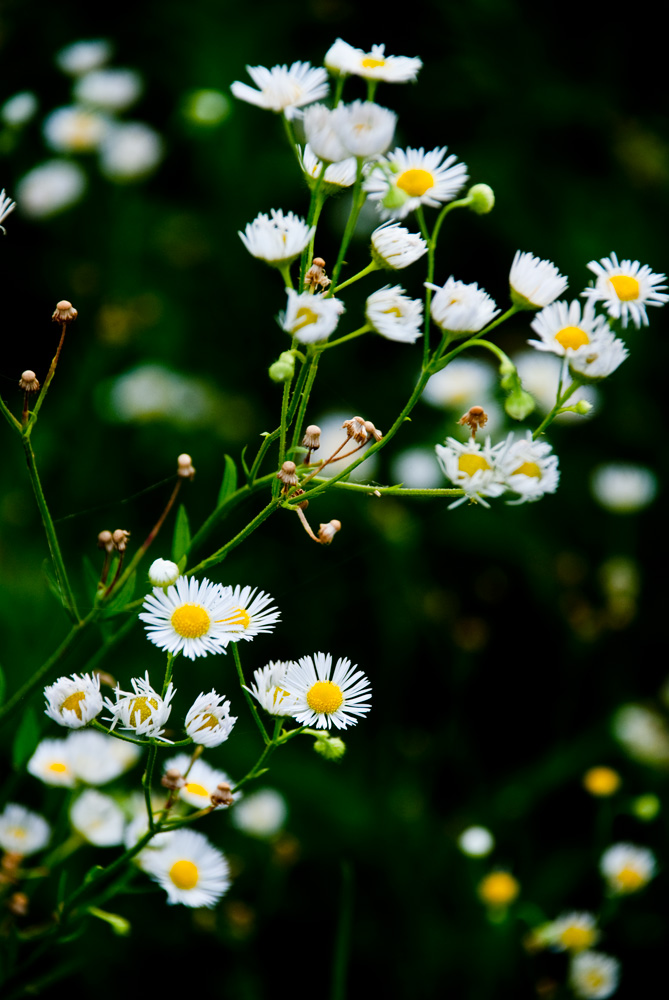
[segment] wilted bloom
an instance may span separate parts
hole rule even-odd
[[[290,212],[284,214],[281,209],[277,210],[271,209],[271,218],[261,212],[252,223],[247,224],[244,233],[238,233],[247,250],[254,256],[273,266],[282,267],[296,259],[308,245],[315,231],[315,227],[310,227],[300,218]]]
[[[283,796],[272,788],[264,788],[256,791],[247,796],[235,806],[230,815],[232,823],[236,828],[252,836],[260,838],[271,838],[283,828],[288,814],[287,804]]]
[[[79,102],[111,111],[118,112],[126,109],[137,100],[142,91],[142,81],[140,75],[134,70],[118,68],[99,68],[80,76],[74,87],[74,96]]]
[[[100,151],[100,170],[109,179],[116,182],[131,182],[142,179],[150,174],[162,160],[164,153],[164,144],[162,138],[153,128],[141,122],[115,123],[107,130]]]
[[[341,301],[333,297],[325,298],[320,294],[298,293],[291,289],[287,289],[288,301],[286,311],[280,316],[282,328],[303,343],[319,342],[327,339],[337,326],[345,307]]]
[[[202,693],[197,697],[187,713],[184,726],[188,736],[196,743],[209,747],[218,746],[228,738],[237,718],[230,715],[230,702],[212,689],[208,694]]]
[[[553,302],[566,290],[568,282],[559,272],[555,265],[549,261],[541,259],[528,252],[516,251],[509,277],[510,289],[512,301],[521,308],[532,310],[542,308]]]
[[[594,497],[601,506],[614,513],[633,513],[643,509],[654,500],[657,490],[657,480],[655,475],[650,469],[637,465],[622,463],[612,463],[597,467],[592,474],[591,489]]]
[[[393,270],[405,268],[419,259],[427,252],[427,245],[420,234],[413,234],[396,222],[386,222],[373,231],[371,238],[372,255],[375,262],[385,268]]]
[[[648,265],[641,265],[639,261],[624,260],[619,263],[616,254],[612,253],[609,258],[602,258],[599,262],[591,261],[587,266],[596,276],[595,286],[585,289],[582,295],[587,297],[590,302],[602,302],[611,317],[621,320],[624,328],[630,318],[637,328],[648,325],[646,306],[662,306],[669,300],[669,296],[666,292],[667,286],[662,284],[666,279],[666,275],[653,273]]]
[[[229,867],[223,855],[201,833],[186,829],[180,829],[173,832],[159,851],[147,852],[143,860],[143,867],[147,874],[166,891],[169,905],[180,903],[195,908],[214,906],[229,887]]]
[[[144,679],[140,678],[131,678],[133,692],[124,692],[117,686],[115,693],[116,702],[112,702],[110,698],[105,698],[105,707],[111,712],[110,729],[114,729],[121,722],[121,728],[132,731],[138,736],[145,736],[149,738],[162,738],[162,742],[171,742],[163,738],[163,727],[171,712],[171,702],[174,692],[173,683],[169,684],[164,696],[160,696],[151,685],[147,671]]]
[[[480,857],[487,856],[494,849],[494,838],[491,832],[487,828],[480,826],[472,826],[463,831],[458,838],[458,846],[463,853],[472,857]]]
[[[640,890],[651,880],[656,873],[656,861],[653,852],[646,848],[627,843],[619,843],[607,849],[602,856],[600,862],[600,870],[608,885],[611,892],[616,895],[626,895]]]
[[[386,286],[368,297],[365,308],[365,315],[368,322],[378,333],[387,339],[413,344],[423,334],[421,329],[423,306],[422,301],[410,299],[400,286]]]
[[[0,815],[0,847],[3,851],[22,856],[28,856],[41,850],[47,845],[51,835],[51,828],[48,822],[40,815],[18,804],[9,802]]]
[[[462,336],[480,331],[492,321],[500,312],[494,301],[483,289],[479,289],[477,283],[466,284],[450,276],[442,287],[427,282],[425,286],[430,288],[436,293],[432,299],[430,310],[432,319],[443,331]]]
[[[34,218],[46,218],[68,208],[80,199],[86,187],[86,177],[82,169],[75,163],[67,160],[54,159],[45,162],[27,173],[17,182],[16,195],[23,213]]]
[[[617,989],[620,972],[620,964],[618,960],[605,954],[591,951],[585,951],[573,958],[570,968],[569,984],[575,995],[583,1000],[604,1000],[612,995]]]
[[[89,788],[80,794],[70,809],[70,821],[77,832],[88,841],[97,846],[115,846],[123,842],[125,816],[122,809],[112,797]]]
[[[146,597],[144,603],[145,612],[138,616],[146,623],[148,638],[160,648],[172,653],[182,652],[184,656],[193,659],[213,653],[223,652],[238,627],[229,617],[237,610],[231,597],[223,593],[220,586],[203,579],[200,583],[194,579],[182,576],[177,579],[176,584],[167,588],[154,587],[153,594]]]
[[[98,675],[80,675],[74,674],[69,677],[61,677],[53,684],[45,688],[44,692],[47,706],[44,712],[60,725],[75,729],[85,726],[102,711],[102,697],[100,693],[100,680]]]
[[[441,147],[427,152],[422,148],[395,149],[370,172],[363,186],[371,201],[375,200],[383,218],[402,218],[422,206],[438,208],[445,203],[452,200],[468,179],[466,164],[458,163],[455,155],[446,156],[447,147]]]
[[[335,42],[327,52],[324,61],[325,66],[332,72],[339,75],[356,75],[365,79],[396,83],[414,81],[423,63],[418,57],[394,56],[385,56],[385,45],[373,45],[369,54],[350,45],[339,38]]]
[[[364,716],[370,709],[371,687],[364,672],[357,670],[346,657],[338,659],[333,670],[331,654],[315,653],[313,657],[307,656],[289,664],[285,683],[287,690],[296,700],[290,714],[302,725],[319,728],[331,728],[333,724],[338,730],[357,723],[357,716]]]
[[[236,81],[231,85],[231,91],[235,97],[257,106],[278,113],[283,111],[288,119],[294,117],[296,109],[327,96],[329,88],[327,71],[320,67],[312,68],[308,62],[295,62],[289,67],[285,65],[273,67],[269,69],[259,66],[246,68],[253,81],[259,89],[256,90],[244,83]]]

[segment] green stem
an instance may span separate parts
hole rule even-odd
[[[291,264],[287,263],[277,267],[283,278],[285,287],[290,289],[294,289],[293,282],[290,273],[290,265]]]
[[[154,822],[153,813],[153,806],[151,796],[151,788],[156,757],[157,755],[157,749],[154,741],[152,741],[148,756],[147,764],[141,780],[142,786],[144,791],[145,803],[147,811],[149,830],[155,832],[157,828]]]
[[[346,252],[354,231],[360,211],[365,198],[360,199],[360,191],[362,182],[363,158],[358,156],[356,178],[353,189],[351,207],[345,230],[332,277],[332,283],[326,296],[331,296],[335,287],[337,287],[339,276],[344,260]]]
[[[282,401],[280,423],[279,450],[278,466],[281,468],[285,460],[286,442],[288,418],[288,407],[290,400],[290,390],[292,379],[288,379],[283,384]],[[281,488],[281,484],[279,480],[275,479],[272,485],[272,493],[273,497],[277,497]]]
[[[281,496],[272,499],[268,505],[232,539],[211,555],[189,570],[186,575],[191,576],[221,562],[227,556],[228,552],[235,548],[259,527],[283,502]],[[270,480],[276,477],[272,474],[266,479]]]
[[[373,259],[368,265],[359,272],[345,281],[337,285],[333,292],[339,293],[344,288],[356,282],[376,270],[381,269],[381,265],[377,264]]]
[[[242,486],[228,497],[225,502],[216,508],[192,538],[188,551],[189,554],[198,548],[205,540],[221,519],[243,500],[273,482],[276,476],[275,471],[262,477],[253,483]],[[279,429],[274,434],[274,441],[279,436]]]
[[[28,424],[25,430],[25,434],[29,436],[36,421],[40,410],[46,397],[49,387],[54,376],[67,331],[68,323],[62,323],[61,335],[59,343],[40,393],[33,410]]]
[[[377,496],[382,495],[405,497],[411,496],[442,497],[457,497],[463,494],[462,489],[436,488],[405,488],[401,486],[379,487],[372,485],[337,481],[332,483],[333,487],[365,494],[369,496]],[[313,482],[317,484],[327,484],[332,481],[323,477],[314,477]],[[302,501],[304,497],[300,496],[297,501]]]
[[[507,311],[493,321],[480,331],[474,333],[470,336],[462,341],[446,355],[440,356],[440,351],[438,351],[430,364],[430,372],[434,373],[444,368],[452,359],[472,345],[473,341],[480,341],[486,334],[519,311],[519,307],[513,304]],[[446,336],[443,343],[446,347],[448,342]]]
[[[263,738],[263,742],[267,745],[270,741],[269,737],[255,705],[254,700],[247,687],[242,667],[237,643],[233,641],[232,645],[233,655],[241,688],[249,708]]]
[[[273,737],[266,745],[259,759],[250,771],[233,787],[232,792],[234,794],[248,782],[254,779],[263,768],[263,764],[267,761],[279,744],[278,739],[279,733],[284,720],[278,718],[275,723],[275,728]]]
[[[336,78],[335,90],[333,98],[333,108],[337,107],[341,100],[344,86],[346,78],[344,75],[341,75]]]
[[[307,246],[302,253],[300,263],[300,273],[299,292],[303,291],[306,272],[313,258],[316,228],[326,197],[322,189],[323,182],[327,164],[322,163],[320,172],[315,184],[311,190],[310,202],[307,220],[307,226],[314,227],[314,231]]]
[[[28,433],[23,435],[23,444],[30,480],[41,517],[64,606],[67,613],[74,623],[80,621],[74,596],[69,583],[54,524],[49,511],[37,470],[35,457]]]
[[[172,741],[168,743],[159,743],[152,740],[143,740],[128,736],[114,729],[110,729],[101,724],[97,720],[93,720],[90,724],[91,728],[94,728],[108,736],[143,747],[149,747],[154,746],[158,748],[162,747],[166,749],[170,749],[176,747],[192,746],[193,740],[189,738],[179,741]]]
[[[316,346],[317,351],[321,353],[325,350],[334,347],[358,337],[374,329],[370,324],[365,324],[364,326],[355,331],[336,340],[317,345]]]
[[[313,386],[317,373],[320,356],[320,351],[317,349],[313,349],[308,368],[308,373],[304,387],[301,393],[293,434],[292,447],[296,447],[299,443],[303,423]]]
[[[534,432],[532,437],[535,441],[548,425],[553,421],[568,398],[579,388],[584,384],[580,379],[574,379],[574,381],[570,384],[562,395],[558,399],[554,407]]]
[[[292,124],[286,116],[284,112],[281,115],[285,134],[296,158],[301,172],[302,170],[302,164],[298,145],[295,139],[294,130],[293,132]]]
[[[11,427],[20,435],[22,434],[22,425],[14,416],[4,402],[0,396],[0,410]]]
[[[266,434],[262,442],[255,459],[249,471],[249,483],[253,484],[257,473],[261,465],[266,452],[270,446],[280,435],[280,428],[276,428],[273,432]]]

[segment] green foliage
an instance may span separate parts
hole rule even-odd
[[[224,457],[224,472],[222,481],[217,500],[217,507],[223,505],[228,498],[234,493],[237,488],[237,484],[238,478],[236,465],[232,457],[227,454]]]
[[[187,553],[190,546],[191,538],[188,516],[184,505],[182,503],[178,509],[175,524],[172,547],[172,557],[173,561],[181,565],[181,561]]]
[[[41,736],[41,729],[35,711],[31,708],[26,708],[22,714],[12,747],[12,764],[15,770],[21,770],[32,755],[36,748]]]

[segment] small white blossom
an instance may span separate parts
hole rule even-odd
[[[356,75],[365,79],[395,83],[414,82],[422,66],[422,62],[418,57],[394,56],[385,56],[385,45],[373,45],[369,54],[350,45],[339,38],[335,42],[327,52],[324,61],[325,66],[332,72],[339,75]]]
[[[272,209],[269,217],[263,213],[259,214],[253,222],[247,224],[244,233],[238,233],[247,250],[253,256],[273,266],[283,267],[297,258],[308,245],[315,232],[315,227],[309,227],[304,220],[290,212],[284,214],[281,209],[277,210]]]
[[[337,162],[332,162],[327,165],[320,159],[316,155],[308,143],[301,154],[301,160],[304,172],[313,184],[320,176],[323,169],[325,167],[324,177],[320,188],[327,194],[333,194],[351,186],[355,183],[357,168],[357,160],[352,156]]]
[[[286,716],[291,715],[296,700],[285,687],[287,674],[290,662],[276,661],[254,671],[254,682],[248,689],[250,693],[269,714],[277,716]]]
[[[56,109],[47,116],[43,124],[44,137],[48,146],[56,152],[77,153],[89,152],[98,148],[104,137],[109,125],[108,119],[96,111],[77,105],[72,105]]]
[[[51,828],[47,821],[40,815],[16,803],[8,803],[0,815],[0,847],[3,851],[23,856],[29,856],[43,849],[49,841],[51,834]]]
[[[195,908],[205,907],[212,908],[227,890],[230,884],[228,864],[221,852],[211,845],[203,834],[187,829],[178,829],[170,834],[162,849],[144,853],[143,868],[167,893],[169,905],[178,903]]]
[[[0,228],[4,228],[1,224],[8,215],[13,211],[16,206],[14,201],[6,195],[5,191],[3,188],[0,193]]]
[[[185,729],[188,735],[195,743],[210,747],[218,746],[228,738],[237,718],[230,715],[230,702],[212,689],[208,694],[202,693],[197,697],[188,711],[185,720]]]
[[[69,765],[77,779],[89,785],[97,786],[106,784],[119,776],[135,764],[141,755],[141,748],[131,743],[104,734],[95,730],[72,731],[67,737],[65,748]]]
[[[528,501],[536,501],[546,494],[555,492],[559,482],[558,459],[553,453],[551,445],[544,440],[533,441],[532,432],[528,430],[525,437],[516,439],[514,433],[510,434],[498,457],[498,466],[500,474],[508,489],[519,495],[519,499],[509,503],[516,504]]]
[[[629,756],[643,764],[663,769],[669,768],[669,729],[663,716],[657,712],[642,705],[632,703],[621,706],[615,714],[612,723],[613,734]]]
[[[612,995],[617,989],[620,973],[620,964],[618,960],[605,954],[592,951],[585,951],[573,958],[570,968],[569,984],[575,995],[583,1000],[604,1000]]]
[[[463,489],[465,495],[449,505],[449,509],[459,506],[468,499],[489,507],[483,497],[499,497],[507,488],[501,480],[498,465],[499,452],[505,445],[505,441],[493,446],[487,437],[484,444],[471,439],[464,443],[448,437],[444,445],[436,445],[437,457],[444,473],[456,487]]]
[[[446,156],[447,146],[426,152],[423,148],[396,149],[370,171],[363,186],[370,199],[376,202],[383,218],[395,217],[401,219],[421,206],[440,208],[444,203],[452,200],[468,179],[467,166],[463,163],[458,163],[455,155]]]
[[[598,941],[600,934],[596,926],[596,919],[593,914],[586,912],[571,912],[564,915],[542,928],[541,938],[554,950],[575,953],[583,952],[591,948]]]
[[[34,116],[38,107],[38,101],[36,95],[29,91],[22,91],[7,99],[0,108],[0,119],[6,124],[12,127],[20,127],[28,123]]]
[[[148,572],[148,579],[152,586],[165,587],[175,583],[180,574],[178,565],[174,561],[157,558],[151,565]]]
[[[72,206],[83,196],[86,186],[86,177],[84,172],[76,163],[62,159],[53,159],[45,162],[31,170],[20,179],[16,186],[16,196],[22,212],[27,216],[38,219],[50,217]]]
[[[134,70],[118,68],[100,68],[91,71],[79,77],[74,87],[73,95],[79,102],[110,111],[116,112],[125,110],[138,99],[142,91],[142,81],[140,75]]]
[[[628,843],[618,843],[607,849],[602,856],[600,862],[600,872],[608,884],[609,890],[615,895],[625,895],[639,891],[656,875],[656,863],[655,856],[651,850]]]
[[[489,855],[493,849],[495,841],[493,835],[487,828],[479,826],[472,826],[463,831],[458,838],[458,846],[463,853],[472,857],[483,857]]]
[[[591,478],[591,490],[596,501],[607,510],[619,514],[633,513],[643,509],[653,501],[657,492],[657,478],[651,470],[640,465],[621,463],[613,463],[596,467]]]
[[[368,322],[379,334],[388,339],[400,342],[413,343],[422,335],[423,304],[421,300],[411,300],[400,286],[386,286],[368,297],[365,308],[365,315]]]
[[[588,345],[584,345],[568,357],[569,370],[572,374],[590,382],[600,380],[612,374],[628,356],[629,353],[623,341],[616,337],[611,333],[606,331],[601,334]]]
[[[308,62],[295,62],[289,67],[285,65],[273,67],[269,69],[259,66],[255,67],[247,66],[247,71],[258,89],[256,90],[244,83],[236,81],[231,85],[231,91],[235,97],[262,108],[278,113],[283,112],[287,118],[293,117],[297,109],[327,96],[329,88],[327,71],[320,67],[312,68]]]
[[[395,113],[372,102],[354,101],[351,105],[339,104],[332,112],[332,125],[340,141],[349,155],[359,158],[366,158],[376,156],[385,152],[392,141],[397,118]]]
[[[115,124],[107,130],[100,151],[100,170],[109,180],[122,183],[140,180],[152,173],[161,161],[164,154],[164,144],[160,135],[152,128],[141,122],[128,122]]]
[[[256,791],[247,796],[232,809],[230,814],[232,823],[236,828],[252,836],[260,838],[270,838],[277,834],[283,827],[287,818],[288,810],[284,797],[278,792],[270,788],[264,788]]]
[[[53,684],[45,688],[46,707],[45,713],[58,724],[76,730],[86,725],[96,717],[102,709],[102,697],[100,693],[100,680],[98,675],[80,675],[74,674],[69,677],[61,677]]]
[[[61,787],[74,787],[77,780],[77,775],[72,765],[72,747],[68,740],[45,739],[40,742],[27,764],[28,772],[46,784]]]
[[[329,163],[345,161],[351,155],[339,137],[335,127],[337,119],[333,110],[322,104],[316,104],[305,109],[302,115],[302,123],[308,146],[319,159]]]
[[[666,281],[666,275],[653,273],[648,265],[641,265],[639,261],[624,260],[619,263],[616,254],[612,253],[609,258],[603,258],[599,261],[591,261],[587,266],[596,276],[595,286],[584,290],[582,295],[587,297],[590,302],[602,302],[611,318],[622,319],[622,327],[627,327],[629,318],[638,329],[649,324],[646,306],[659,307],[669,301],[669,296],[666,292],[667,286],[661,283]]]
[[[483,289],[479,289],[477,283],[465,284],[451,276],[442,287],[427,282],[425,286],[433,289],[436,293],[431,302],[430,312],[433,320],[442,330],[458,334],[469,334],[479,332],[493,320],[500,312],[493,300]]]
[[[104,65],[112,55],[112,47],[107,40],[86,40],[73,43],[60,50],[56,56],[56,63],[61,70],[71,76],[78,76],[84,73],[88,73]]]
[[[163,699],[151,686],[147,670],[145,678],[131,678],[132,692],[124,692],[117,686],[115,693],[116,702],[112,702],[110,698],[105,698],[105,708],[111,712],[111,717],[105,721],[110,721],[112,730],[120,723],[123,729],[133,731],[136,735],[151,738],[161,738],[163,742],[171,742],[163,738],[163,728],[171,712],[171,701],[175,692],[172,683],[170,683]]]
[[[285,685],[295,701],[291,714],[301,725],[325,729],[334,726],[338,729],[344,729],[357,723],[359,717],[370,711],[371,688],[368,678],[346,658],[339,658],[333,668],[332,655],[320,653],[303,657],[297,662],[289,662]]]
[[[75,801],[70,810],[70,820],[75,830],[89,842],[97,846],[115,846],[122,843],[125,824],[125,817],[123,811],[113,798],[94,789],[89,789],[82,792]]]
[[[581,311],[581,303],[576,299],[570,303],[563,301],[555,302],[542,309],[532,320],[531,327],[542,339],[527,341],[536,350],[552,352],[561,357],[567,356],[571,359],[580,348],[585,347],[595,349],[595,345],[603,335],[611,335],[606,317],[596,315],[592,304],[587,302]]]
[[[420,234],[413,234],[396,222],[387,222],[375,229],[371,236],[372,255],[377,263],[386,268],[394,270],[406,268],[427,253],[427,246]]]
[[[211,796],[216,793],[219,784],[227,784],[231,787],[234,783],[225,772],[212,767],[201,758],[192,762],[192,758],[187,752],[166,760],[164,764],[164,772],[174,770],[184,775],[188,772],[183,785],[179,788],[178,797],[193,808],[198,809],[208,808],[212,806]],[[225,805],[218,804],[216,810],[229,808]]]
[[[146,597],[143,606],[145,611],[138,616],[146,623],[148,638],[160,648],[174,654],[181,652],[190,659],[224,651],[236,630],[235,623],[229,620],[236,608],[230,597],[225,596],[220,586],[204,579],[200,582],[182,575],[176,583],[165,590],[154,586],[153,594]]]
[[[553,302],[566,290],[568,282],[559,272],[555,265],[549,261],[541,259],[528,252],[518,250],[514,257],[509,277],[512,302],[524,309],[540,309]]]
[[[292,289],[287,289],[288,302],[285,314],[280,316],[282,328],[302,343],[311,343],[326,340],[336,328],[345,307],[341,301],[333,297],[324,298],[321,294],[299,293]]]

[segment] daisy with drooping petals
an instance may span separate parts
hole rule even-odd
[[[371,236],[372,257],[377,264],[384,268],[392,270],[403,269],[422,257],[427,251],[427,245],[420,234],[412,234],[398,223],[389,221],[376,228]]]
[[[531,327],[542,339],[527,341],[531,346],[540,351],[549,351],[563,357],[569,352],[570,359],[582,346],[595,349],[594,344],[604,334],[611,335],[606,317],[595,315],[594,305],[586,303],[582,311],[579,300],[574,300],[570,303],[563,301],[552,303],[541,310],[531,322]]]
[[[593,914],[586,912],[572,912],[563,915],[542,929],[542,937],[550,947],[558,951],[565,951],[576,953],[590,949],[597,941],[600,935],[596,925],[596,919]]]
[[[508,503],[515,504],[538,500],[546,493],[556,492],[559,480],[558,457],[554,455],[550,444],[542,440],[533,441],[531,431],[528,430],[525,438],[515,439],[513,431],[509,436],[498,458],[498,466],[500,474],[508,489],[519,495],[519,499]]]
[[[246,226],[244,233],[238,233],[249,253],[274,267],[283,267],[297,258],[308,245],[315,231],[315,227],[310,227],[301,219],[290,212],[284,214],[281,209],[277,210],[271,209],[271,218],[263,213],[259,214],[254,221]]]
[[[224,593],[219,585],[204,579],[198,583],[195,579],[182,576],[166,590],[154,586],[153,594],[146,597],[143,606],[146,611],[138,616],[146,624],[148,638],[160,648],[174,654],[182,652],[185,657],[192,659],[212,653],[223,653],[236,627],[225,623],[225,619],[234,612],[236,607]]]
[[[617,959],[602,953],[591,951],[585,951],[573,958],[570,968],[569,984],[575,995],[584,1000],[604,1000],[612,995],[616,990],[618,985],[620,972],[620,964]]]
[[[350,104],[339,104],[331,113],[332,127],[348,154],[360,159],[377,156],[386,152],[393,139],[397,116],[394,112],[371,101],[355,101]]]
[[[619,263],[615,253],[611,253],[610,257],[588,263],[587,267],[597,276],[594,287],[587,288],[581,294],[591,302],[602,301],[610,317],[622,320],[623,327],[627,327],[629,318],[638,329],[649,324],[645,306],[662,306],[669,300],[669,296],[666,292],[666,274],[656,274],[646,265],[641,265],[639,261],[624,260]]]
[[[320,67],[314,68],[307,62],[297,61],[290,66],[284,65],[275,66],[270,69],[260,66],[255,67],[247,66],[247,71],[258,88],[258,91],[244,83],[236,81],[231,85],[231,91],[235,97],[262,108],[278,113],[283,112],[288,119],[294,117],[296,109],[327,96],[329,89],[327,70]]]
[[[656,861],[655,856],[651,850],[628,843],[619,843],[607,849],[602,856],[600,862],[600,871],[606,881],[611,892],[616,895],[625,895],[639,891],[656,875]]]
[[[233,609],[228,613],[222,623],[230,626],[231,632],[230,638],[233,642],[243,638],[250,640],[260,633],[272,632],[276,623],[280,618],[280,613],[272,602],[274,598],[263,592],[257,592],[257,588],[234,586],[220,587],[224,596],[230,600]]]
[[[8,803],[0,816],[0,847],[3,851],[23,856],[28,856],[41,850],[47,845],[51,835],[51,828],[48,822],[40,815],[16,803]]]
[[[341,301],[333,297],[325,298],[320,294],[300,293],[287,288],[288,303],[285,313],[280,316],[282,328],[302,343],[311,343],[326,340],[337,327],[339,319],[345,308]]]
[[[27,771],[46,784],[63,787],[74,787],[78,776],[73,768],[71,746],[67,740],[45,739],[40,742],[27,764]]]
[[[368,297],[365,308],[366,319],[376,332],[388,339],[400,342],[413,343],[423,334],[421,329],[423,304],[421,300],[411,300],[400,286],[386,286]]]
[[[441,147],[427,152],[422,148],[396,149],[369,174],[363,186],[371,200],[376,201],[383,218],[393,217],[401,219],[422,205],[438,209],[442,204],[452,200],[468,179],[466,164],[456,162],[457,158],[452,154],[446,157],[447,147]]]
[[[257,700],[265,711],[272,715],[279,716],[286,716],[291,715],[295,704],[295,697],[286,689],[286,678],[291,662],[273,661],[267,665],[254,671],[254,682],[248,689],[249,693]]]
[[[349,157],[340,161],[332,162],[327,165],[320,159],[316,155],[308,143],[300,155],[302,166],[308,182],[313,187],[325,167],[321,190],[327,194],[334,194],[353,185],[356,178],[357,165],[354,157]]]
[[[433,320],[442,330],[459,336],[479,332],[493,320],[500,312],[494,301],[483,289],[479,289],[477,283],[466,284],[450,276],[442,287],[429,283],[424,284],[436,292],[431,302],[430,311]]]
[[[209,747],[218,746],[228,738],[237,718],[230,715],[230,702],[212,689],[208,694],[201,693],[196,699],[186,715],[184,726],[188,736],[196,743]]]
[[[212,767],[200,758],[192,762],[191,754],[183,753],[165,761],[164,771],[175,770],[183,775],[188,771],[185,784],[178,789],[178,797],[192,807],[198,809],[212,807],[212,798],[220,784],[226,784],[232,786],[234,783],[225,772]],[[216,809],[228,808],[225,804],[217,804]]]
[[[180,903],[192,907],[213,907],[227,890],[230,884],[228,863],[222,854],[201,834],[193,830],[179,829],[171,834],[161,849],[145,854],[143,867],[147,874],[166,891],[169,905]]]
[[[422,65],[421,59],[402,56],[385,56],[385,45],[374,45],[368,54],[338,38],[325,55],[324,64],[332,73],[340,75],[356,75],[366,79],[394,83],[403,83],[415,80]]]
[[[8,215],[13,211],[17,204],[5,193],[5,188],[0,193],[0,225]]]
[[[568,284],[567,279],[562,276],[555,265],[549,261],[538,258],[531,253],[518,250],[514,257],[509,277],[511,298],[514,304],[523,309],[537,310],[544,307],[555,301],[566,289]]]
[[[46,707],[45,713],[58,724],[76,730],[86,725],[99,714],[103,707],[99,675],[80,675],[74,674],[69,677],[61,677],[53,684],[45,688]]]
[[[70,820],[75,830],[90,843],[99,846],[115,846],[122,843],[126,823],[123,811],[113,798],[94,789],[88,789],[77,798],[70,809]]]
[[[449,509],[457,507],[468,499],[473,502],[480,503],[485,507],[490,507],[483,497],[498,497],[505,492],[506,486],[501,480],[498,465],[499,451],[504,447],[505,441],[492,446],[489,436],[483,444],[471,439],[464,443],[448,437],[444,445],[436,445],[437,459],[445,474],[456,487],[463,489],[465,495],[449,505]]]
[[[333,671],[331,654],[324,654],[319,652],[289,664],[286,680],[286,687],[296,701],[290,714],[302,725],[325,729],[334,726],[338,729],[344,729],[357,723],[359,716],[363,716],[370,710],[371,686],[365,674],[351,665],[351,661],[345,658],[338,659]]]
[[[150,738],[159,738],[164,742],[172,742],[163,738],[163,727],[171,712],[171,701],[175,691],[170,681],[163,699],[151,686],[147,670],[145,678],[131,678],[133,692],[124,692],[117,686],[115,693],[116,701],[112,702],[109,698],[105,698],[105,706],[111,713],[111,718],[107,719],[111,724],[110,729],[114,729],[120,721],[121,728],[132,731],[138,736],[146,736]]]

